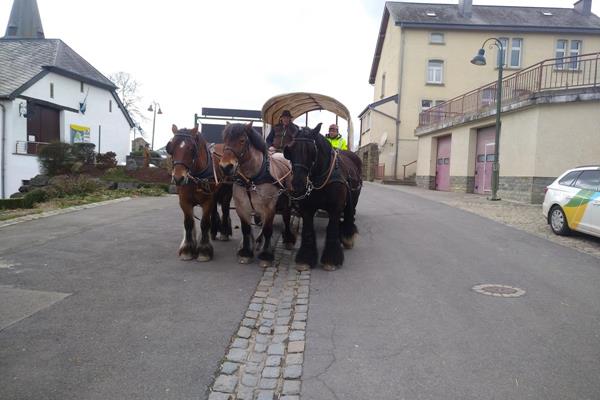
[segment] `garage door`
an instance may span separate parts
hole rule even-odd
[[[437,152],[436,167],[436,190],[445,191],[450,191],[450,175],[449,170],[450,164],[451,142],[451,135],[438,138]]]
[[[475,174],[474,185],[474,192],[482,194],[491,192],[491,187],[492,171],[495,153],[495,126],[479,129],[478,128],[477,137]]]

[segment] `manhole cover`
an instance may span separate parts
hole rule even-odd
[[[475,292],[486,295],[498,297],[507,297],[511,298],[524,296],[525,290],[515,287],[505,285],[495,284],[481,284],[475,286],[472,288]]]

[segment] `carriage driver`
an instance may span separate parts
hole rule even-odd
[[[334,149],[344,150],[348,150],[347,144],[345,140],[341,135],[336,124],[331,124],[329,128],[328,134],[325,136],[326,138]]]
[[[275,148],[273,144],[275,137],[276,132],[282,136],[281,141],[277,143],[280,147],[283,143],[283,137],[290,135],[294,136],[299,132],[299,127],[292,122],[292,116],[290,110],[284,110],[281,115],[280,122],[276,125],[272,127],[266,139],[266,143],[270,150],[279,151],[283,150],[280,148]]]

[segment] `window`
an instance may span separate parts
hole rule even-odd
[[[521,68],[522,56],[523,38],[501,38],[499,39],[502,44],[503,49],[502,53],[503,67],[506,68]],[[499,54],[500,57],[500,51]]]
[[[432,101],[434,100],[423,99],[425,100],[421,100],[421,112],[425,111],[435,106],[437,106],[445,102],[443,101],[445,100],[438,100]]]
[[[430,44],[444,44],[445,42],[444,37],[444,33],[434,32],[430,34]]]
[[[381,91],[380,98],[384,98],[385,94],[385,87],[386,75],[384,72],[382,76],[381,87]]]
[[[50,83],[50,98],[54,98],[54,83]]]
[[[112,100],[109,100],[109,112],[112,112]]]
[[[443,67],[444,63],[440,60],[431,60],[428,62],[427,75],[427,83],[434,84],[443,84]]]
[[[597,191],[600,186],[600,170],[588,170],[582,172],[578,178],[574,186],[578,188],[583,189]]]
[[[577,56],[581,55],[582,44],[582,40],[573,40],[559,39],[556,46],[555,55],[556,58],[560,58],[573,57],[566,60],[557,60],[555,65],[555,69],[562,70],[564,69],[575,70],[579,69],[579,62]]]
[[[80,82],[80,92],[83,93],[84,91],[84,83],[82,82]]]
[[[566,186],[571,186],[576,179],[580,175],[581,171],[573,171],[565,175],[560,181],[559,179],[559,184]]]

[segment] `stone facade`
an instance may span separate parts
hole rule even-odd
[[[374,143],[370,143],[364,146],[363,146],[357,150],[357,155],[361,158],[362,162],[362,179],[366,181],[372,181],[376,178],[378,163],[379,165],[379,154],[378,145]]]
[[[506,199],[529,203],[542,203],[545,195],[544,188],[553,182],[557,178],[553,177],[511,177],[501,176],[499,184],[499,197]]]
[[[450,176],[450,191],[456,192],[473,193],[474,191],[475,180],[473,176]]]
[[[433,176],[421,176],[417,175],[416,178],[416,185],[421,188],[432,190],[435,190],[435,177]]]

